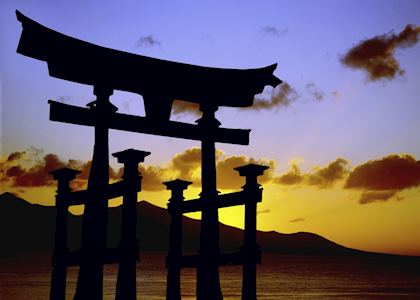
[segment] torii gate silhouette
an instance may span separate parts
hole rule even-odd
[[[102,47],[61,34],[36,22],[16,11],[17,17],[23,28],[17,52],[48,63],[49,76],[93,86],[93,93],[98,97],[85,108],[65,104],[50,100],[50,120],[95,127],[95,139],[92,162],[87,190],[72,192],[69,186],[71,180],[76,177],[78,170],[61,169],[51,173],[59,183],[56,198],[57,216],[50,299],[65,299],[66,267],[70,265],[80,265],[76,291],[74,299],[102,299],[103,289],[103,264],[108,263],[119,263],[116,298],[125,300],[136,299],[136,275],[135,271],[138,248],[135,229],[137,193],[141,190],[141,176],[138,172],[138,163],[143,162],[149,152],[130,149],[113,154],[124,166],[123,180],[109,185],[109,151],[108,130],[113,129],[201,141],[202,157],[202,191],[198,200],[183,201],[182,192],[190,183],[179,180],[165,183],[172,192],[169,206],[172,222],[170,237],[171,243],[167,261],[168,271],[168,284],[167,299],[180,299],[179,280],[179,270],[183,267],[197,267],[197,300],[214,300],[223,299],[219,277],[219,264],[244,264],[243,299],[256,299],[255,279],[255,265],[260,259],[260,251],[255,239],[256,221],[256,203],[261,200],[261,190],[256,178],[268,167],[253,165],[244,166],[237,169],[241,176],[246,176],[246,182],[242,192],[219,195],[216,186],[215,142],[249,145],[249,130],[221,128],[221,123],[214,117],[219,106],[246,107],[253,105],[254,94],[261,93],[265,85],[276,86],[282,82],[273,75],[276,65],[254,69],[226,69],[205,67],[161,60]],[[218,208],[244,204],[246,208],[244,245],[241,252],[233,255],[220,255],[219,247]],[[194,257],[183,257],[179,247],[182,238],[180,216],[189,211],[202,211],[199,254]],[[123,219],[119,249],[106,249],[108,199],[123,196]],[[68,206],[77,204],[85,204],[80,252],[67,252],[67,227],[66,220]],[[118,108],[108,101],[114,90],[133,92],[143,96],[146,117],[117,113]],[[198,103],[202,114],[196,125],[169,120],[174,99]]]

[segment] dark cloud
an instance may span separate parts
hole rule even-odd
[[[385,202],[396,196],[397,192],[398,191],[392,190],[388,190],[390,191],[366,191],[362,193],[359,199],[359,203],[362,204],[367,204],[375,202]]]
[[[151,35],[147,35],[149,36],[140,37],[136,44],[137,47],[150,47],[157,46],[161,45],[161,42],[156,39]]]
[[[299,218],[293,219],[288,222],[296,223],[299,222],[303,222],[307,219],[301,217]]]
[[[43,150],[32,148],[27,151],[11,153],[7,159],[7,164],[2,164],[2,169],[6,170],[1,173],[1,181],[10,183],[15,188],[22,188],[48,186],[55,186],[56,182],[49,173],[54,170],[65,167],[76,169],[82,171],[73,182],[73,186],[81,188],[86,186],[90,171],[91,161],[83,162],[75,160],[62,161],[56,154],[49,153],[41,157]],[[122,174],[122,170],[114,170],[110,167],[110,179],[113,180],[120,178]],[[26,160],[34,161],[35,163],[30,167],[25,167]]]
[[[21,159],[25,154],[27,152],[23,151],[21,152],[14,152],[9,155],[7,159],[7,162],[10,162]]]
[[[414,156],[406,154],[401,155],[393,154],[380,159],[369,161],[354,168],[346,180],[344,187],[350,189],[357,189],[363,191],[359,199],[359,203],[364,204],[375,202],[384,202],[393,198],[399,200],[403,199],[397,194],[402,190],[420,186],[420,162]]]
[[[373,81],[381,79],[391,79],[404,74],[404,70],[400,66],[395,57],[395,52],[397,48],[406,48],[415,45],[418,41],[418,37],[420,33],[420,27],[413,25],[407,25],[403,31],[398,34],[392,33],[374,37],[370,39],[363,40],[357,45],[350,49],[340,60],[345,65],[352,68],[364,70],[368,75],[369,79]]]
[[[400,190],[418,186],[420,186],[420,162],[414,156],[406,154],[401,155],[393,154],[378,160],[372,160],[358,166],[352,171],[346,181],[345,188],[352,188],[368,190]]]
[[[337,158],[336,160],[328,164],[327,166],[314,168],[314,170],[310,173],[302,174],[298,166],[296,165],[292,165],[291,170],[285,174],[279,176],[275,178],[273,182],[278,184],[285,185],[292,185],[303,184],[315,186],[319,188],[326,188],[330,187],[340,180],[344,179],[348,172],[348,161],[343,158]]]

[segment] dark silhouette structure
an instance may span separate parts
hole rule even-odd
[[[214,116],[219,106],[242,107],[252,106],[254,94],[260,93],[266,85],[276,86],[282,82],[273,75],[276,64],[264,68],[243,70],[211,68],[166,61],[128,53],[102,47],[64,35],[41,25],[17,11],[17,18],[22,24],[23,29],[17,52],[36,59],[47,62],[50,76],[75,82],[91,85],[97,98],[85,108],[63,104],[50,100],[50,120],[95,127],[95,141],[87,190],[72,192],[68,184],[77,174],[76,170],[63,169],[53,172],[54,179],[58,180],[57,201],[57,223],[51,293],[51,299],[64,299],[66,271],[66,265],[80,265],[75,299],[102,299],[103,281],[103,264],[108,263],[119,263],[116,299],[136,299],[135,263],[138,256],[138,245],[135,231],[137,194],[141,189],[141,177],[138,171],[138,165],[150,153],[131,149],[113,154],[124,166],[123,181],[109,184],[109,151],[108,130],[114,129],[201,141],[202,151],[202,192],[199,199],[183,202],[182,191],[190,184],[182,180],[165,183],[172,191],[170,206],[172,225],[170,232],[171,243],[168,258],[168,299],[180,299],[180,271],[182,267],[197,267],[197,299],[223,299],[219,279],[219,266],[227,264],[242,264],[244,268],[243,299],[256,299],[256,287],[255,264],[260,261],[260,251],[255,239],[256,225],[256,203],[261,200],[261,190],[256,179],[268,167],[253,165],[236,168],[241,175],[247,178],[242,192],[220,195],[216,187],[215,142],[245,145],[249,143],[249,130],[220,128],[220,123]],[[240,252],[228,255],[219,253],[219,233],[218,208],[245,204],[245,228],[244,243]],[[182,214],[190,211],[202,211],[199,254],[191,257],[182,256]],[[66,244],[66,219],[68,205],[85,204],[85,211],[83,221],[81,250],[68,254]],[[121,242],[117,249],[106,249],[108,199],[123,196],[123,217],[121,229]],[[108,100],[115,89],[142,94],[145,104],[146,116],[142,117],[117,113],[117,108]],[[198,103],[203,114],[196,125],[169,121],[173,99],[178,99]]]

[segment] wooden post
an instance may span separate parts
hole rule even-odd
[[[117,107],[110,103],[109,98],[112,94],[112,90],[101,86],[95,86],[94,93],[97,97],[97,100],[87,104],[95,114],[95,139],[93,155],[88,184],[88,189],[91,195],[90,199],[86,199],[83,220],[81,246],[81,259],[79,273],[74,300],[101,300],[103,296],[103,268],[104,250],[106,245],[108,202],[106,192],[109,181],[109,159],[108,128],[107,121],[108,117],[117,111]]]
[[[80,171],[67,168],[63,168],[50,172],[54,179],[58,181],[58,185],[56,197],[56,222],[54,246],[52,264],[53,262],[53,268],[51,281],[50,300],[65,300],[66,280],[66,273],[67,267],[66,263],[67,243],[67,222],[68,206],[65,201],[66,194],[70,193],[71,189],[69,185],[71,180],[73,180]]]
[[[167,260],[167,285],[166,300],[180,300],[181,298],[180,278],[182,253],[182,208],[181,208],[184,197],[183,192],[192,182],[185,181],[177,179],[169,182],[164,182],[168,190],[171,190],[171,198],[169,199],[168,210],[171,217],[171,221],[169,237],[169,248]]]
[[[242,296],[242,300],[257,300],[256,289],[256,265],[260,260],[261,250],[256,241],[256,224],[257,202],[261,201],[262,190],[257,181],[257,177],[263,174],[268,167],[254,164],[250,164],[236,168],[240,175],[246,177],[246,182],[243,188],[246,197],[245,210],[244,244],[242,248],[243,258],[243,273]]]
[[[202,171],[201,175],[202,185],[202,191],[200,195],[204,205],[202,212],[200,235],[199,261],[197,271],[197,300],[219,300],[223,299],[220,286],[219,273],[219,264],[218,260],[219,252],[219,232],[218,209],[216,204],[218,192],[216,185],[215,137],[215,133],[220,123],[215,117],[215,113],[217,106],[201,104],[200,109],[203,113],[202,118],[197,121],[199,127],[202,135],[201,147],[202,155]]]
[[[116,300],[136,300],[136,263],[138,259],[139,249],[136,231],[137,217],[137,195],[138,187],[141,186],[141,176],[138,171],[138,164],[145,161],[143,159],[151,153],[132,149],[111,154],[118,159],[118,162],[124,164],[124,182],[125,192],[123,196],[121,235],[119,254],[119,265],[116,290]]]

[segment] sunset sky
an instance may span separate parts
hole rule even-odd
[[[212,67],[247,69],[279,64],[274,74],[285,82],[277,88],[267,88],[255,98],[256,105],[250,109],[220,108],[216,114],[223,127],[251,129],[250,146],[218,144],[218,189],[224,193],[239,189],[244,184],[231,168],[253,161],[270,165],[270,171],[262,179],[264,189],[263,200],[258,209],[258,229],[289,233],[301,231],[313,232],[348,247],[379,252],[420,255],[420,59],[420,2],[404,0],[350,1],[126,1],[54,1],[50,0],[14,1],[3,0],[0,4],[1,151],[0,174],[1,192],[10,191],[34,203],[53,205],[55,184],[47,174],[53,168],[67,166],[85,170],[74,186],[84,187],[93,148],[93,128],[66,124],[49,121],[48,98],[80,107],[95,99],[92,87],[49,77],[46,63],[17,54],[16,50],[21,32],[21,23],[16,20],[15,9],[45,26],[70,36],[106,47],[167,60]],[[200,155],[197,142],[110,130],[110,153],[132,148],[151,152],[142,169],[145,179],[141,198],[165,208],[169,194],[159,182],[179,178],[196,181],[187,193],[190,198],[199,194]],[[123,113],[145,115],[141,95],[115,91],[110,101]],[[220,211],[220,221],[230,225],[243,227],[243,213],[241,208],[231,208]],[[193,123],[199,116],[179,104],[173,107],[172,119]],[[112,178],[117,180],[119,165],[112,156],[110,160],[115,173]]]

